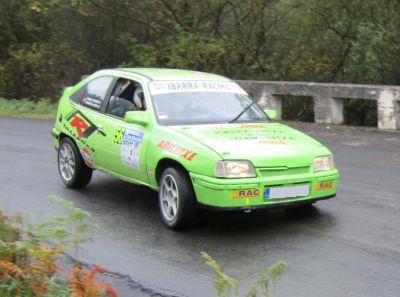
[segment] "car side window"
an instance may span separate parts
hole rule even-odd
[[[83,105],[92,109],[99,111],[105,99],[108,90],[112,81],[113,81],[113,77],[107,76],[103,76],[94,79],[90,81],[83,86],[70,97],[74,102],[78,102]]]
[[[126,111],[145,111],[147,107],[144,96],[143,88],[139,83],[132,80],[125,79],[119,78],[112,93],[107,107],[106,113],[120,118],[124,118]]]

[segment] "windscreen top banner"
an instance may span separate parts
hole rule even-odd
[[[212,92],[227,93],[246,94],[246,92],[237,84],[233,82],[221,81],[192,81],[189,80],[185,81],[158,81],[150,82],[149,84],[150,94],[155,95],[170,93],[200,92]]]

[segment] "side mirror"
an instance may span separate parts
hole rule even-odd
[[[277,110],[273,109],[264,109],[264,111],[269,118],[273,120],[278,120],[278,115]]]
[[[140,125],[145,126],[149,123],[148,114],[146,111],[129,111],[127,112],[126,113],[124,119],[126,123],[136,124]]]

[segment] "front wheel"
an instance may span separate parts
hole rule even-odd
[[[195,196],[191,182],[186,173],[181,170],[172,167],[168,167],[163,173],[160,180],[159,199],[159,206],[162,220],[166,226],[172,229],[181,229],[187,226],[194,221],[196,208],[195,203]]]
[[[87,185],[90,181],[92,177],[93,170],[86,165],[75,143],[69,138],[66,137],[61,140],[60,146],[58,152],[58,167],[61,179],[66,186],[72,188],[82,187]]]

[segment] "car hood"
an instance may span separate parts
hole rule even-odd
[[[298,131],[280,123],[258,123],[244,124],[236,123],[234,124],[194,125],[172,126],[169,127],[175,131],[202,143],[216,152],[224,159],[250,160],[255,167],[279,167],[283,166],[290,167],[309,165],[312,163],[314,156],[331,154],[324,146],[312,138]]]

